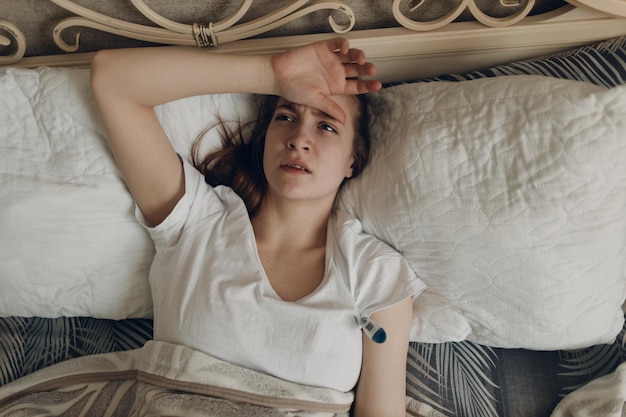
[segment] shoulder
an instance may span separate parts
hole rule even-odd
[[[391,246],[377,237],[364,231],[362,224],[359,220],[347,213],[341,211],[337,211],[332,214],[330,224],[334,236],[333,259],[337,262],[343,264],[344,272],[352,282],[362,282],[372,276],[378,276],[383,272],[396,276],[405,276],[414,275],[405,258]],[[406,280],[411,280],[407,276]]]
[[[419,279],[405,258],[390,245],[374,236],[365,232],[359,220],[344,212],[338,211],[332,215],[331,224],[334,228],[335,246],[333,250],[333,260],[338,270],[340,270],[349,288],[362,315],[368,316],[372,313],[393,304],[420,293],[425,287],[424,283]]]
[[[208,221],[218,222],[235,223],[239,222],[243,218],[248,219],[247,210],[242,200],[231,188],[224,186],[213,187],[206,183],[203,174],[199,171],[188,161],[181,158],[183,162],[184,178],[184,194],[166,218],[156,226],[149,226],[141,212],[136,209],[136,216],[139,221],[150,233],[155,242],[167,245],[178,242],[181,237],[201,223],[206,225]]]
[[[242,199],[238,196],[232,188],[220,185],[213,187],[206,182],[204,175],[188,161],[183,159],[183,164],[185,179],[185,197],[189,199],[188,204],[196,203],[199,199],[202,203],[203,208],[212,211],[216,209],[222,209],[226,210],[239,208],[243,203]]]
[[[355,261],[373,260],[379,257],[384,257],[397,258],[403,261],[404,259],[401,254],[388,244],[377,237],[364,231],[362,223],[356,218],[347,212],[337,210],[332,213],[330,220],[330,225],[338,250],[340,250],[344,256]]]

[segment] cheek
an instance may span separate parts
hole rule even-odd
[[[269,165],[270,167],[271,161],[271,146],[270,144],[269,146],[267,141],[264,146],[264,151],[262,157],[262,168],[265,175],[267,176],[268,168]]]
[[[279,126],[273,127],[270,125],[266,132],[264,146],[264,155],[268,152],[276,151],[279,149],[281,149],[284,143],[284,139],[286,134],[285,130]]]
[[[271,150],[273,141],[272,141],[270,133],[268,129],[263,146],[263,152],[261,160],[262,162],[262,168],[265,174],[266,172],[267,174],[267,167],[270,161],[270,159],[272,152]]]
[[[334,169],[344,177],[351,176],[352,172],[352,165],[354,160],[353,155],[352,149],[341,148],[336,150],[332,151]]]

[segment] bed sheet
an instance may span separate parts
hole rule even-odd
[[[431,407],[447,417],[547,417],[563,397],[591,380],[612,373],[626,358],[626,327],[612,344],[594,346],[574,351],[534,351],[518,349],[498,349],[467,342],[434,344],[410,343],[407,364],[407,395]],[[148,319],[129,319],[117,321],[88,318],[0,318],[0,386],[35,371],[72,358],[93,354],[130,350],[141,347],[152,338],[152,321]]]

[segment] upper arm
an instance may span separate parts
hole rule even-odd
[[[367,336],[363,335],[363,360],[360,378],[357,385],[355,403],[355,417],[376,416],[404,416],[406,405],[406,366],[409,338],[413,314],[413,297],[408,297],[407,299],[399,303],[378,311],[372,314],[372,319],[384,328],[388,338],[383,344],[378,344],[370,340]]]
[[[108,53],[97,53],[92,65],[92,88],[113,154],[126,183],[138,206],[151,225],[159,224],[170,212],[184,193],[184,176],[182,164],[169,141],[152,107],[137,103],[123,95],[125,80],[116,78],[123,76],[112,71],[107,72],[106,67],[111,59]]]

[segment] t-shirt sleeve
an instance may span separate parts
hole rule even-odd
[[[184,172],[184,182],[185,190],[184,194],[167,217],[158,225],[153,227],[149,226],[145,217],[137,205],[135,205],[135,217],[140,224],[145,227],[154,241],[156,246],[168,246],[176,243],[180,237],[184,229],[190,227],[217,211],[223,211],[224,207],[222,202],[216,194],[214,189],[204,181],[204,175],[183,158],[181,158]]]
[[[403,257],[397,253],[388,253],[373,257],[362,267],[358,284],[355,290],[355,298],[361,317],[368,317],[375,312],[396,304],[410,297],[417,297],[427,286],[419,279]]]
[[[338,220],[341,230],[342,250],[345,258],[351,289],[355,303],[361,317],[368,317],[375,312],[403,301],[409,297],[417,297],[426,287],[422,280],[417,276],[403,256],[389,245],[373,236],[364,232],[360,222],[355,219],[345,220],[345,216],[343,220]]]

